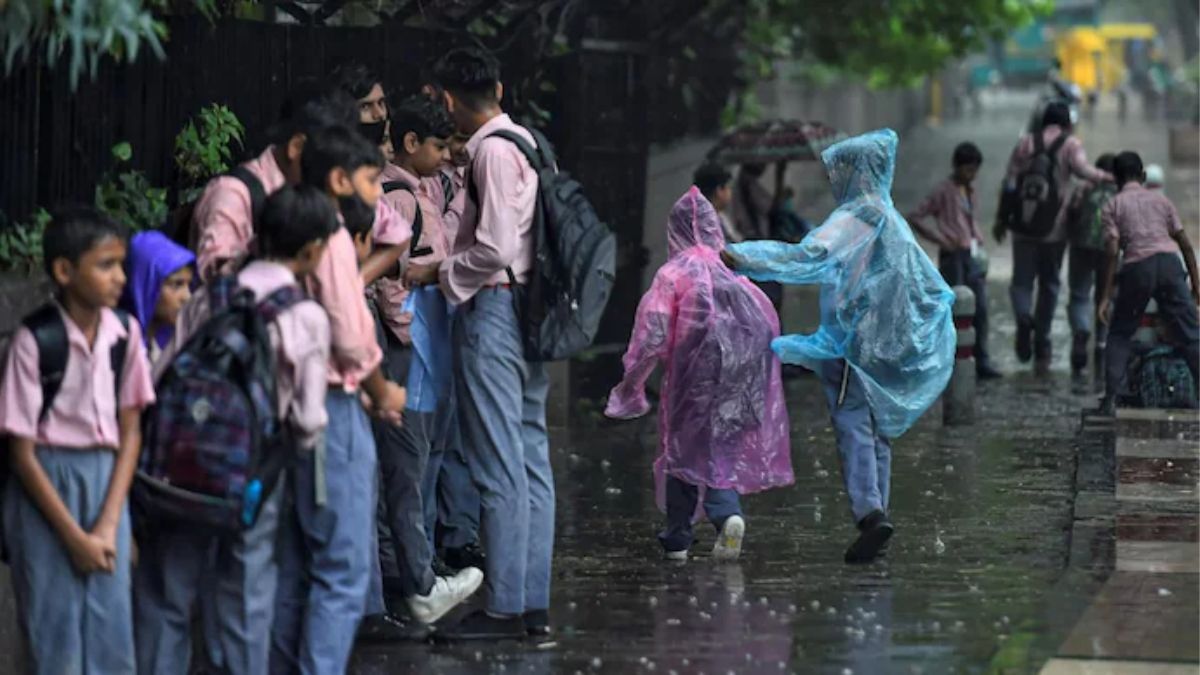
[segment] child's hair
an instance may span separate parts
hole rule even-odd
[[[285,143],[297,134],[310,135],[323,128],[333,126],[343,126],[353,128],[359,121],[357,102],[344,90],[337,86],[309,81],[301,84],[290,92],[281,107],[278,120],[268,129],[268,140],[273,143]]]
[[[420,143],[431,137],[448,140],[454,133],[455,129],[454,123],[442,104],[422,95],[414,95],[402,101],[392,112],[391,120],[394,143],[397,151],[402,148],[404,137],[409,133],[415,133]]]
[[[73,205],[59,208],[53,211],[43,236],[43,262],[46,273],[53,279],[53,264],[56,259],[64,258],[73,264],[77,264],[82,256],[105,239],[114,237],[123,241],[128,241],[128,229],[101,211],[93,207]]]
[[[953,167],[970,166],[978,166],[982,164],[983,160],[983,156],[981,150],[974,143],[968,142],[963,142],[956,147],[953,154]]]
[[[1125,151],[1116,156],[1114,163],[1113,173],[1118,185],[1123,185],[1128,182],[1142,180],[1144,173],[1144,168],[1141,157],[1136,153],[1129,151]]]
[[[338,66],[331,76],[336,85],[356,99],[364,99],[375,85],[382,85],[382,80],[372,71],[363,64],[356,62],[350,62]]]
[[[1095,166],[1100,169],[1109,173],[1113,173],[1115,161],[1116,156],[1112,153],[1104,153],[1098,157]]]
[[[265,258],[282,259],[294,258],[304,246],[311,242],[326,239],[336,232],[339,226],[337,210],[323,190],[309,185],[285,186],[271,195],[266,201],[261,221],[256,224],[258,253]]]
[[[1064,128],[1068,128],[1072,126],[1070,110],[1069,106],[1065,103],[1060,101],[1055,101],[1048,104],[1043,113],[1042,122],[1043,127],[1054,125]]]
[[[337,126],[322,129],[308,136],[301,159],[302,175],[305,183],[323,190],[327,188],[326,182],[331,171],[336,168],[341,168],[351,175],[363,166],[382,168],[386,161],[377,145],[374,145],[360,134],[345,127]]]
[[[705,162],[694,172],[693,183],[707,199],[711,200],[718,189],[730,183],[733,175],[722,165],[715,162]]]
[[[470,109],[480,111],[499,102],[496,97],[496,87],[500,80],[500,67],[498,62],[490,53],[477,48],[467,47],[452,50],[439,59],[433,69],[434,77],[439,85],[459,99]]]
[[[388,120],[383,120],[378,122],[360,123],[358,126],[359,133],[368,141],[377,146],[382,145],[387,135]]]

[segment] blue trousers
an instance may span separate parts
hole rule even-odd
[[[425,526],[432,548],[459,548],[478,541],[479,531],[480,497],[471,477],[462,448],[454,395],[438,410],[439,425],[437,437],[432,445],[428,464],[422,484],[422,495],[427,496],[424,505]]]
[[[846,370],[844,360],[824,361],[819,372],[828,403],[838,445],[844,482],[853,516],[856,523],[874,511],[888,512],[890,486],[891,442],[879,433],[860,379],[853,369]],[[843,373],[849,376],[843,396]]]
[[[666,493],[667,525],[665,530],[659,534],[659,540],[666,551],[675,551],[688,550],[694,542],[692,520],[698,498],[699,487],[687,483],[669,474],[666,479]],[[734,515],[742,515],[739,497],[735,490],[706,488],[703,504],[706,516],[719,533],[726,519]]]
[[[1066,248],[1066,242],[1050,243],[1013,238],[1013,273],[1010,289],[1010,298],[1018,323],[1031,322],[1034,328],[1034,347],[1037,358],[1049,358],[1052,352],[1051,330],[1061,284],[1061,268]],[[1033,301],[1035,281],[1037,286],[1036,308]]]
[[[454,327],[455,371],[460,427],[472,477],[480,492],[482,511],[482,545],[487,552],[486,577],[487,592],[486,609],[494,613],[516,615],[529,610],[548,609],[554,536],[554,486],[548,451],[545,410],[549,381],[543,364],[526,362],[510,289],[484,288],[458,311]]]
[[[324,446],[302,458],[291,473],[293,507],[284,513],[279,542],[279,583],[271,648],[271,673],[343,674],[353,646],[357,627],[365,611],[372,570],[376,559],[374,530],[376,513],[377,469],[376,449],[369,422],[357,395],[338,390],[329,392],[326,403],[329,420]]]
[[[263,504],[256,525],[235,537],[223,538],[178,528],[151,532],[140,540],[139,563],[134,574],[134,599],[138,669],[140,673],[187,673],[192,659],[192,611],[199,609],[207,664],[223,673],[253,675],[267,672],[278,575],[275,548],[286,481],[281,481]]]
[[[18,477],[13,473],[4,491],[3,532],[8,552],[18,619],[27,648],[27,672],[43,675],[115,675],[136,673],[131,600],[130,525],[128,511],[122,513],[118,529],[115,573],[78,574],[64,545],[34,502],[30,500]],[[99,518],[111,479],[116,454],[110,449],[65,449],[39,445],[35,453],[50,482],[73,518],[85,530],[90,530]]]

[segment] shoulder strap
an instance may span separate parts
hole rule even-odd
[[[68,359],[69,347],[65,323],[57,306],[53,303],[47,303],[23,320],[22,324],[32,333],[38,349],[38,362],[39,376],[42,392],[42,402],[38,421],[44,421],[61,387]]]
[[[229,171],[228,175],[237,179],[243,183],[247,188],[251,198],[252,218],[255,223],[259,220],[264,209],[266,198],[265,190],[260,180],[243,165],[238,165]]]
[[[124,310],[117,308],[113,310],[117,318],[126,332],[126,336],[116,341],[110,350],[110,363],[114,378],[114,389],[116,409],[120,411],[120,395],[126,357],[128,351],[130,328],[130,315]],[[153,335],[148,338],[153,340]]]
[[[545,167],[553,167],[553,153],[549,148],[549,144],[539,132],[527,128],[539,145],[539,149],[533,148],[525,138],[510,130],[504,129],[493,132],[487,138],[501,138],[515,145],[528,161],[535,172],[540,173]],[[477,207],[481,207],[478,190],[474,182],[473,166],[468,169],[468,186],[470,197]],[[539,238],[542,226],[540,220],[542,216],[540,209],[535,208],[535,232],[540,233],[534,236]],[[505,270],[510,284],[516,285],[517,281],[510,265]]]
[[[538,150],[532,147],[527,140],[518,134],[510,130],[503,129],[491,133],[487,138],[501,138],[515,145],[522,153],[535,171],[539,172],[547,166],[543,161],[543,157]]]
[[[257,304],[257,311],[266,323],[274,322],[279,315],[294,305],[306,299],[308,295],[296,284],[289,284],[274,291]]]
[[[1044,142],[1044,130],[1039,129],[1032,134],[1032,138],[1034,146],[1034,155],[1036,156],[1042,153],[1045,149]]]
[[[1047,150],[1048,154],[1052,157],[1056,157],[1057,154],[1065,144],[1069,138],[1070,134],[1068,131],[1064,130],[1054,142]]]
[[[209,282],[207,288],[210,306],[210,312],[215,312],[220,310],[227,306],[231,301],[236,293],[238,286],[236,276],[231,274],[226,274],[218,277]]]
[[[412,225],[412,233],[410,241],[410,250],[409,255],[410,259],[423,256],[432,253],[432,247],[418,247],[423,229],[423,213],[413,187],[403,180],[395,180],[382,183],[382,187],[385,193],[401,190],[413,196],[415,213]]]

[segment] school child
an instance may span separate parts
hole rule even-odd
[[[199,604],[206,662],[222,672],[252,675],[267,672],[278,569],[274,553],[286,488],[278,484],[264,500],[253,526],[234,536],[223,536],[182,528],[150,528],[140,539],[140,561],[134,576],[138,668],[141,673],[189,673],[193,612]],[[322,191],[312,186],[284,187],[268,198],[257,228],[258,256],[236,274],[236,287],[252,291],[256,303],[277,302],[278,293],[299,288],[324,255],[328,239],[338,230],[337,211]],[[274,317],[268,326],[274,355],[277,418],[290,429],[299,458],[311,457],[326,423],[326,370],[330,348],[330,325],[324,309],[307,298],[288,305],[270,305]],[[157,370],[163,372],[173,357],[213,314],[212,294],[204,287],[182,313],[177,330]]]
[[[404,406],[404,388],[387,380],[379,367],[381,356],[349,232],[343,226],[329,238],[327,249],[304,286],[328,313],[331,327],[331,357],[328,364],[326,408],[329,421],[325,442],[310,459],[296,464],[289,477],[295,509],[284,521],[279,553],[280,569],[271,658],[272,672],[340,673],[345,671],[357,628],[366,606],[374,559],[373,534],[376,480],[376,451],[367,416],[359,397],[360,388],[369,398],[376,413],[397,421]],[[330,127],[307,135],[302,161],[305,183],[323,190],[352,229],[373,217],[380,192],[378,179],[384,162],[377,148],[347,127]]]
[[[693,183],[714,208],[717,213],[725,239],[727,243],[737,243],[743,241],[744,237],[736,228],[728,217],[727,212],[733,204],[732,174],[723,166],[714,162],[706,162],[697,169],[693,177]]]
[[[1098,313],[1103,287],[1107,256],[1105,249],[1104,227],[1101,218],[1102,209],[1117,192],[1116,185],[1106,181],[1086,183],[1078,189],[1068,218],[1070,226],[1070,243],[1068,279],[1069,295],[1068,315],[1073,335],[1071,361],[1073,375],[1079,377],[1088,364],[1088,349],[1092,336],[1093,317]],[[1095,329],[1094,361],[1098,370],[1103,367],[1103,352],[1107,337],[1107,327],[1097,322]],[[1113,172],[1115,155],[1103,154],[1096,162],[1097,168],[1109,173]]]
[[[981,380],[995,379],[1002,376],[991,364],[988,348],[988,304],[986,273],[977,262],[976,253],[984,244],[975,214],[976,204],[973,182],[983,161],[982,153],[974,143],[963,143],[957,146],[953,154],[953,171],[951,176],[939,183],[906,219],[915,231],[939,246],[939,268],[944,279],[949,286],[967,285],[974,294],[976,308],[974,322],[976,336],[975,359],[977,375]],[[936,220],[937,228],[930,228],[922,222],[931,217]]]
[[[483,581],[483,571],[470,567],[452,575],[434,575],[432,542],[426,528],[425,501],[436,501],[434,480],[439,469],[451,369],[449,349],[449,307],[437,285],[414,285],[409,292],[403,288],[405,281],[380,279],[379,305],[387,327],[387,364],[409,361],[388,374],[395,378],[406,377],[408,397],[403,426],[376,424],[376,442],[379,449],[382,497],[386,504],[387,522],[396,556],[394,573],[409,616],[420,624],[431,624],[475,592]],[[443,163],[449,159],[447,143],[454,126],[443,106],[421,95],[404,100],[392,113],[396,162],[385,169],[383,186],[397,213],[421,232],[413,247],[410,264],[436,265],[447,257],[450,245],[441,226],[441,210],[431,194],[429,183],[436,181]],[[436,446],[438,462],[431,463],[431,454]]]
[[[136,671],[130,589],[130,521],[126,500],[140,450],[140,412],[155,399],[140,323],[122,311],[115,310],[125,283],[126,229],[93,208],[70,208],[54,213],[45,233],[43,251],[45,268],[56,288],[55,299],[23,320],[10,345],[0,389],[0,433],[10,436],[5,460],[10,474],[3,488],[3,543],[9,557],[16,608],[31,673],[131,674]]]
[[[953,294],[916,241],[891,199],[898,136],[891,129],[883,129],[845,140],[823,151],[822,158],[838,208],[800,243],[748,242],[731,246],[723,256],[732,267],[755,279],[821,285],[821,326],[814,335],[786,335],[772,344],[783,361],[814,369],[821,376],[841,457],[843,478],[859,536],[843,556],[847,564],[869,563],[882,553],[894,531],[889,515],[891,440],[904,433],[944,391],[953,367],[956,339],[952,316]]]
[[[1200,302],[1200,284],[1194,250],[1174,205],[1160,192],[1148,190],[1142,184],[1145,178],[1141,157],[1135,152],[1122,152],[1114,161],[1114,171],[1120,191],[1102,208],[1101,217],[1104,225],[1108,264],[1100,307],[1100,321],[1109,326],[1106,360],[1106,389],[1101,410],[1110,413],[1114,410],[1116,398],[1123,391],[1133,335],[1139,326],[1149,300],[1153,298],[1158,305],[1160,321],[1165,321],[1178,338],[1193,379],[1197,379],[1200,342],[1197,307]],[[1122,253],[1119,276],[1116,271]],[[1184,265],[1179,261],[1178,253],[1183,255]]]
[[[145,326],[145,337],[151,362],[156,364],[163,349],[171,339],[179,314],[190,298],[193,281],[195,258],[191,251],[177,244],[161,232],[152,230],[136,234],[131,238],[126,266],[127,283],[119,306],[138,319],[140,325]]]
[[[674,205],[667,225],[669,257],[640,303],[628,351],[624,357],[624,377],[609,396],[605,415],[620,419],[639,417],[650,410],[644,386],[660,361],[665,363],[659,411],[660,450],[654,466],[656,487],[667,514],[667,526],[659,536],[667,560],[686,561],[694,540],[692,522],[699,500],[718,534],[712,553],[716,561],[734,561],[740,556],[746,526],[738,496],[793,483],[788,418],[779,361],[769,347],[779,333],[779,321],[767,296],[746,279],[738,277],[723,265],[719,255],[725,241],[716,210],[695,186]]]

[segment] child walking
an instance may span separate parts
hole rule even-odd
[[[8,450],[11,475],[3,490],[3,542],[8,553],[18,617],[27,649],[29,672],[43,674],[73,673],[114,675],[135,672],[130,583],[130,521],[125,501],[140,452],[140,412],[155,399],[140,324],[115,308],[125,285],[126,230],[93,208],[78,208],[55,213],[43,239],[45,268],[57,288],[55,300],[24,319],[8,352],[0,394],[0,432],[11,436]]]
[[[126,266],[127,282],[119,307],[134,316],[145,329],[145,337],[151,362],[156,364],[164,347],[170,342],[180,312],[190,299],[194,275],[195,257],[192,252],[176,243],[160,231],[150,230],[135,235],[131,238]]]
[[[665,363],[659,414],[660,450],[654,466],[657,492],[667,511],[667,526],[659,536],[667,560],[685,561],[694,540],[692,524],[702,492],[704,511],[719,534],[713,549],[714,560],[731,562],[740,556],[746,526],[738,496],[793,483],[788,420],[778,359],[770,350],[771,341],[779,335],[779,322],[770,300],[760,289],[729,271],[718,256],[726,240],[716,210],[695,186],[675,204],[668,222],[669,257],[640,303],[628,351],[624,357],[625,378],[611,392],[605,414],[618,419],[633,419],[650,411],[644,385],[660,361]]]
[[[253,526],[233,537],[180,528],[155,528],[140,536],[141,556],[135,576],[138,670],[144,673],[189,673],[193,612],[199,604],[207,661],[224,673],[252,675],[267,672],[278,571],[275,548],[285,490],[281,483],[265,498]],[[312,272],[323,255],[329,238],[338,230],[337,211],[320,189],[302,185],[282,187],[267,199],[262,217],[257,223],[258,256],[236,274],[236,287],[253,292],[255,303],[271,303],[289,288],[299,292],[299,284]],[[330,325],[324,309],[310,299],[288,305],[259,305],[272,312],[281,307],[268,327],[274,353],[277,418],[290,428],[299,456],[311,456],[326,422],[326,366],[330,349]],[[177,352],[213,316],[212,295],[204,288],[186,308],[156,370],[160,377]]]

